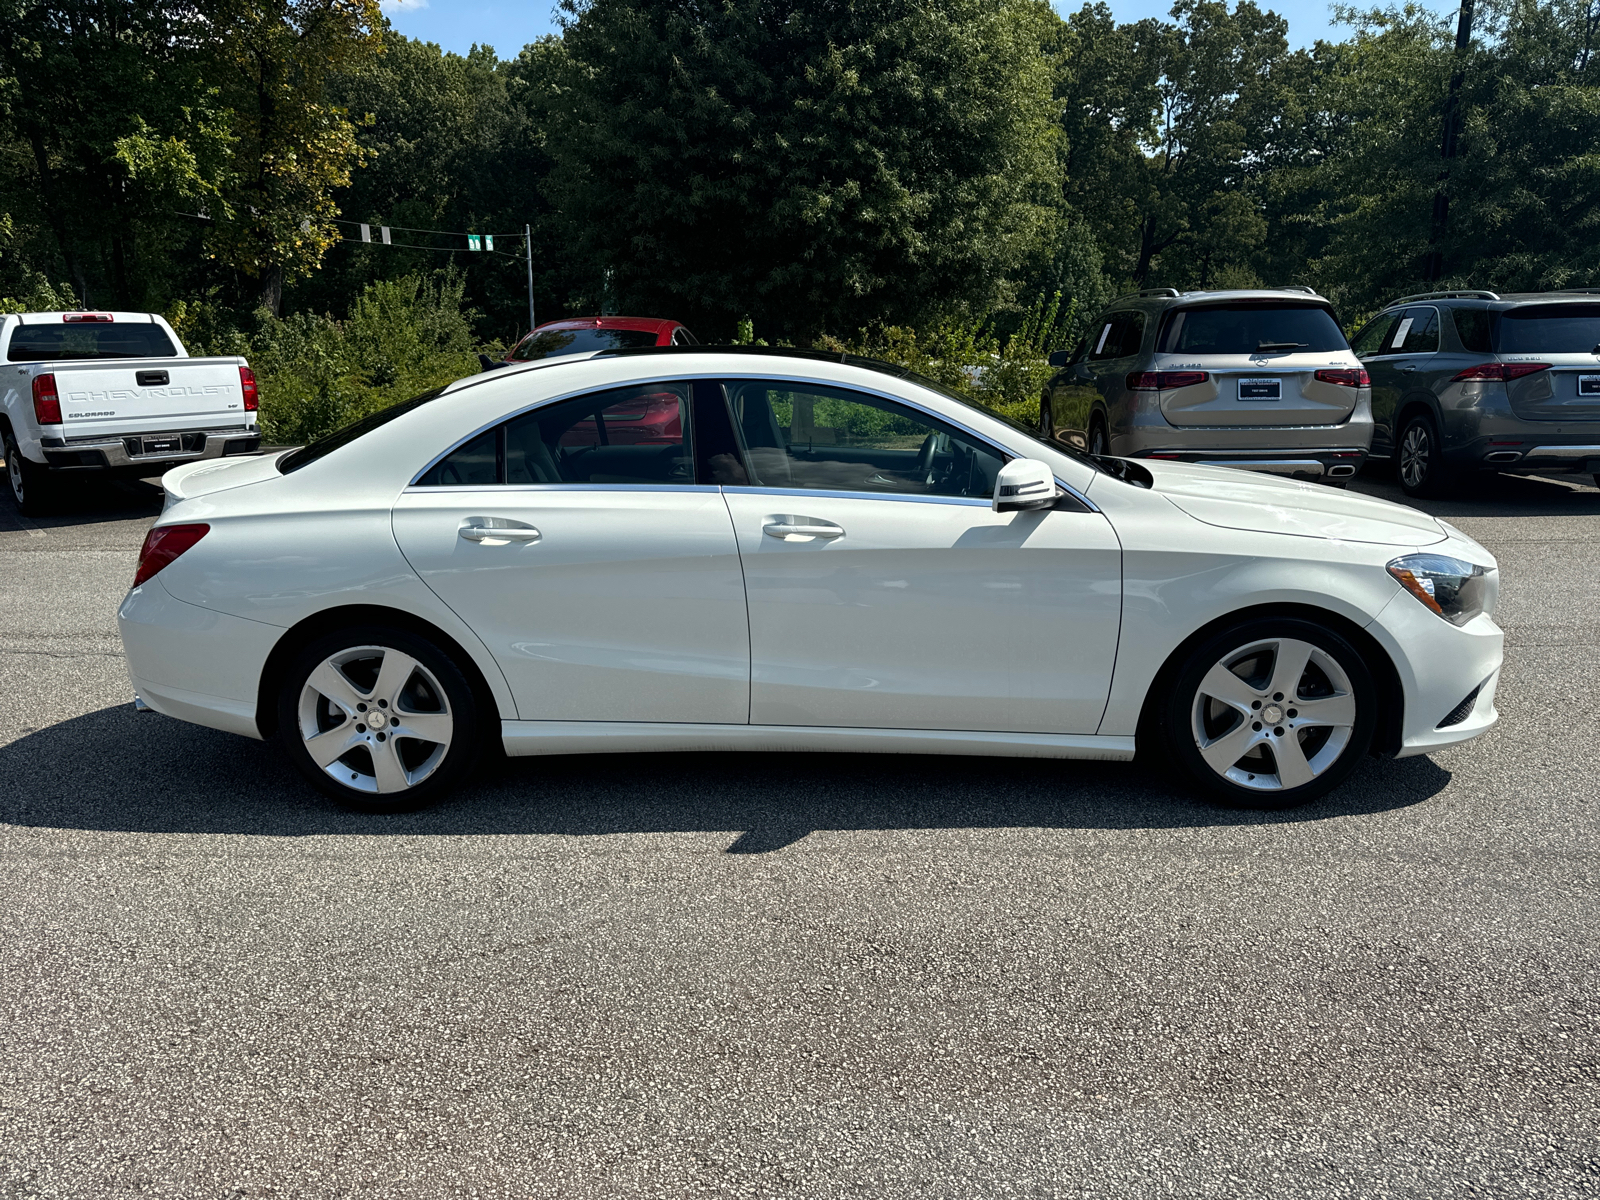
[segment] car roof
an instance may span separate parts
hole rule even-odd
[[[540,324],[534,331],[573,329],[621,329],[645,331],[658,333],[678,327],[682,324],[674,319],[607,315],[567,318]]]

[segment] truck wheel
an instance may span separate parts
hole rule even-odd
[[[46,468],[24,459],[11,432],[6,430],[3,440],[3,449],[6,465],[6,476],[10,495],[18,510],[25,516],[43,515],[50,510],[51,485]]]

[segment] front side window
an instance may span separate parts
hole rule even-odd
[[[1500,314],[1496,351],[1500,353],[1593,354],[1600,345],[1600,303],[1543,304],[1511,309]]]
[[[1004,455],[964,433],[910,407],[867,394],[816,385],[775,381],[734,381],[726,384],[729,409],[741,436],[751,483],[759,486],[914,495],[990,498]]]
[[[566,355],[606,350],[638,348],[656,346],[657,333],[645,330],[591,328],[541,330],[534,332],[517,345],[509,357],[510,361],[525,362]]]
[[[1363,359],[1388,353],[1388,344],[1399,317],[1397,312],[1383,313],[1371,321],[1361,329],[1351,343],[1354,354]]]
[[[684,485],[694,483],[689,411],[689,386],[684,383],[653,383],[607,390],[537,408],[505,422],[461,445],[425,472],[416,485],[428,487],[563,484]]]
[[[1323,305],[1273,301],[1198,306],[1174,311],[1163,332],[1160,348],[1163,353],[1234,355],[1286,352],[1337,352],[1350,348],[1330,310]]]

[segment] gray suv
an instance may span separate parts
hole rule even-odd
[[[1041,401],[1041,427],[1046,435],[1085,444],[1091,453],[1197,461],[1338,483],[1359,472],[1373,436],[1368,376],[1353,353],[1328,301],[1307,287],[1217,291],[1146,290],[1114,300],[1075,351],[1051,355],[1050,365],[1061,369],[1046,385]]]
[[[1600,477],[1600,290],[1498,295],[1490,291],[1462,290],[1413,295],[1396,300],[1358,332],[1352,345],[1373,379],[1374,456],[1395,460],[1403,490],[1414,496],[1437,494],[1479,470],[1583,473]]]

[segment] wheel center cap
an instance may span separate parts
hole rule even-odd
[[[1283,719],[1283,711],[1281,707],[1276,704],[1267,704],[1261,711],[1261,717],[1264,723],[1271,724],[1276,724]]]
[[[366,722],[371,730],[378,730],[384,727],[387,723],[387,719],[383,713],[375,711],[367,713]]]

